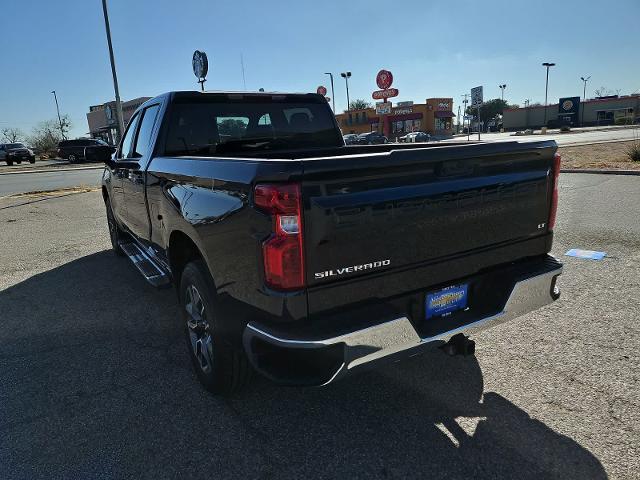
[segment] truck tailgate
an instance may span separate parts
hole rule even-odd
[[[305,160],[303,179],[305,257],[310,313],[314,312],[314,287],[373,275],[388,270],[408,269],[496,248],[546,235],[553,184],[552,165],[556,142],[506,143],[452,145],[424,148],[393,150],[389,152],[331,158]],[[512,248],[511,258],[501,258],[506,263],[523,255]],[[358,282],[359,288],[367,289],[366,282]],[[538,242],[542,255],[545,242]],[[386,292],[377,290],[376,296],[384,296]]]

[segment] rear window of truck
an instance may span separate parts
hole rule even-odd
[[[180,99],[172,104],[169,115],[165,147],[165,155],[194,155],[205,156],[242,154],[263,151],[322,148],[342,146],[343,141],[328,105],[291,100],[267,101],[263,98],[248,98],[240,100],[227,100],[214,97],[214,100],[200,99]]]

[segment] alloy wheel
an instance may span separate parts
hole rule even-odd
[[[187,314],[187,326],[191,345],[194,356],[197,361],[199,366],[203,373],[208,373],[212,370],[213,348],[210,327],[207,317],[207,312],[203,300],[196,287],[192,284],[187,286],[185,294],[185,310]]]

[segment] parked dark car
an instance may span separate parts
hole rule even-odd
[[[34,152],[22,143],[11,143],[7,144],[0,144],[0,160],[3,160],[10,166],[15,163],[19,164],[23,161],[27,161],[30,163],[35,163],[35,156]]]
[[[74,163],[82,161],[105,161],[115,152],[116,148],[99,139],[86,139],[64,140],[59,142],[57,154],[60,158],[67,159],[70,163]]]
[[[356,143],[360,145],[384,144],[388,143],[387,137],[377,132],[368,132],[370,133],[365,133],[358,135],[357,141]]]
[[[507,321],[557,300],[560,294],[556,281],[563,265],[550,255],[557,205],[560,158],[554,141],[432,144],[345,145],[335,117],[323,96],[314,94],[195,92],[171,92],[146,101],[133,115],[115,156],[107,161],[101,182],[111,243],[116,254],[126,255],[148,282],[155,287],[175,286],[186,342],[198,379],[213,393],[230,392],[245,383],[252,369],[278,383],[293,385],[323,385],[380,362],[409,358],[428,348],[439,347],[447,354],[473,355],[475,343],[465,335]],[[510,348],[528,354],[516,336],[508,339]],[[536,328],[529,316],[519,324],[524,328]],[[137,298],[139,302],[153,301],[153,296]]]

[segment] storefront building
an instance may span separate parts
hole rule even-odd
[[[395,105],[391,102],[377,104],[376,108],[372,108],[348,111],[336,116],[343,134],[353,133],[357,134],[375,131],[380,132],[392,140],[412,132],[420,131],[443,137],[451,136],[453,132],[453,98],[429,98],[422,104],[416,104],[412,102],[399,102]]]
[[[640,121],[640,94],[593,99],[580,102],[579,107],[576,112],[575,118],[568,118],[560,112],[558,103],[547,105],[547,126],[554,128],[566,124],[573,126],[598,126],[631,124]],[[532,128],[539,128],[545,125],[545,106],[536,105],[530,107],[509,109],[505,109],[503,113],[503,126],[505,130],[522,130]]]
[[[98,105],[90,106],[87,114],[87,118],[89,129],[89,133],[92,138],[99,138],[111,144],[116,144],[117,122],[115,100],[104,104]],[[122,103],[124,125],[126,126],[136,109],[151,97],[140,97]]]

